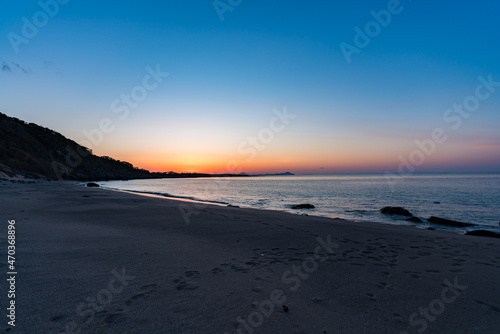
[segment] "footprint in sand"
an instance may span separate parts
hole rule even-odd
[[[106,310],[96,313],[96,316],[101,317],[99,316],[104,316],[103,322],[107,324],[111,324],[119,322],[125,320],[127,317],[125,308],[118,308],[113,311],[109,313]],[[158,285],[154,284],[145,285],[140,288],[140,293],[135,294],[126,301],[124,305],[128,307],[132,305],[135,302],[143,300],[149,297],[154,292],[154,288]]]
[[[147,298],[148,296],[148,295],[141,293],[142,294],[137,294],[131,297],[130,300],[134,301],[139,300],[139,301]]]
[[[496,267],[495,265],[485,262],[474,261],[474,263],[482,265]]]
[[[249,269],[241,267],[242,266],[238,266],[233,264],[230,267],[233,271],[238,272],[245,273],[249,273],[250,271]]]
[[[418,272],[408,271],[404,271],[404,273],[413,278],[418,279],[420,278],[420,274]]]
[[[354,266],[366,266],[365,264],[361,263],[349,262],[349,265]]]
[[[215,267],[217,268],[214,268],[211,270],[212,274],[217,274],[223,272],[223,270],[219,268]]]
[[[138,293],[130,297],[125,303],[126,306],[131,306],[134,302],[143,300],[147,298],[152,295],[155,290],[153,289],[158,285],[154,284],[149,284],[151,285],[145,285],[140,288],[140,293]]]
[[[374,302],[377,302],[377,300],[375,296],[375,294],[371,293],[366,293],[366,295],[368,298],[370,300]]]
[[[54,322],[56,322],[64,319],[65,317],[66,319],[66,315],[64,315],[60,314],[62,315],[53,316],[50,320]]]
[[[424,251],[420,251],[416,253],[421,256],[428,256],[433,255],[431,254],[433,253]]]
[[[124,313],[122,312],[116,311],[108,315],[104,318],[104,322],[107,324],[110,324],[118,322],[125,319],[126,317]]]
[[[255,287],[250,290],[255,293],[259,293],[262,292],[262,288],[258,287]]]
[[[393,275],[389,272],[385,271],[380,273],[382,274],[381,275],[386,278],[391,278],[392,276]]]
[[[425,272],[430,273],[436,273],[437,274],[441,272],[438,270],[425,270]]]
[[[200,274],[199,271],[186,271],[184,274],[186,275],[173,280],[173,283],[177,284],[176,286],[176,290],[195,290],[199,288],[199,286],[193,283],[194,278],[195,278]]]
[[[406,321],[405,317],[404,317],[400,314],[395,312],[392,314],[396,320],[397,321],[403,325],[407,325],[407,321]]]
[[[480,305],[484,306],[490,310],[496,312],[500,313],[500,308],[490,304],[477,300],[475,300],[476,303]]]
[[[377,286],[379,289],[384,290],[388,289],[389,285],[387,283],[383,282],[379,282],[379,284]]]
[[[186,271],[185,274],[186,277],[191,278],[199,275],[201,273],[198,271]]]

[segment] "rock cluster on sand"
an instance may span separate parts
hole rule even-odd
[[[298,204],[300,205],[296,205],[292,206],[292,209],[314,209],[315,207],[314,205],[310,204]]]
[[[87,187],[99,187],[99,185],[95,183],[90,182],[92,183],[87,183]]]
[[[414,217],[411,217],[404,220],[409,221],[417,223],[423,223],[423,222],[420,218],[416,217],[412,216]]]
[[[467,227],[476,226],[473,224],[460,222],[452,220],[441,218],[432,216],[426,220],[431,223],[433,223],[439,225],[441,225],[453,227]]]
[[[399,215],[410,217],[414,216],[407,210],[401,207],[395,207],[387,206],[381,209],[380,208],[380,212],[384,214]]]
[[[417,223],[424,223],[420,218],[414,216],[407,210],[401,207],[395,207],[387,206],[379,210],[381,213],[385,214],[406,216],[407,217],[406,221],[409,221]],[[438,225],[453,227],[460,227],[458,228],[475,226],[475,224],[466,223],[447,219],[433,216],[427,219],[428,222]]]
[[[395,215],[399,215],[403,216],[410,217],[404,220],[417,223],[423,223],[423,222],[420,218],[413,216],[413,214],[406,209],[405,209],[401,207],[395,207],[387,206],[381,209],[380,208],[380,212],[384,214]]]
[[[479,236],[489,237],[500,238],[500,234],[495,232],[484,230],[474,230],[476,231],[472,231],[465,233],[466,235]]]

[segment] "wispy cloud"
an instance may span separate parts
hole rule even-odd
[[[4,72],[12,72],[12,70],[10,66],[7,63],[3,62],[2,62],[1,66],[1,70]]]
[[[0,59],[0,71],[3,72],[12,73],[16,73],[31,74],[32,72],[31,68],[22,66],[18,63],[10,61],[6,61],[2,59]]]

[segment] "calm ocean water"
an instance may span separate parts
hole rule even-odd
[[[162,179],[100,182],[101,186],[108,188],[143,192],[254,208],[278,210],[302,214],[342,218],[351,220],[406,225],[418,225],[397,218],[379,213],[379,209],[385,206],[403,206],[416,216],[423,219],[434,216],[482,225],[488,229],[498,231],[500,219],[500,174],[427,174],[410,176],[401,180],[391,188],[383,175],[305,176],[256,177],[236,178]],[[291,210],[290,205],[308,203],[317,206],[312,210]],[[431,226],[427,224],[418,224],[419,228]]]

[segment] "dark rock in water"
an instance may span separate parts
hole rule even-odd
[[[460,222],[446,219],[432,216],[426,220],[428,220],[428,222],[440,225],[455,227],[465,227],[476,226],[473,224]]]
[[[99,185],[95,183],[87,183],[87,187],[99,187]]]
[[[239,206],[228,204],[230,205],[226,205],[229,207],[236,208],[241,208]]]
[[[495,232],[484,230],[474,230],[476,231],[471,231],[466,233],[466,235],[479,236],[487,237],[500,238],[500,234]]]
[[[410,217],[413,216],[409,211],[401,207],[394,207],[388,206],[381,209],[380,208],[380,212],[384,214],[399,215],[406,216]]]
[[[428,227],[427,230],[436,230],[434,228],[430,227]]]
[[[292,209],[314,209],[315,207],[314,205],[308,204],[299,204],[301,205],[296,205],[292,206]]]
[[[408,218],[404,220],[409,221],[417,223],[423,223],[423,222],[420,218],[416,217],[410,217],[412,218]]]
[[[441,202],[437,201],[432,203],[436,204],[441,204]]]

